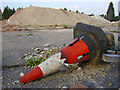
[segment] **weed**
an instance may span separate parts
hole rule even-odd
[[[39,57],[41,58],[35,59],[35,58],[33,55],[29,60],[28,58],[25,66],[30,66],[30,67],[38,65],[46,60],[51,56],[58,52],[60,52],[58,51],[66,46],[66,43],[65,43],[61,46],[63,47],[57,48],[52,48],[49,52],[49,50],[44,52],[44,53],[41,54],[41,50],[39,53],[40,54],[43,55]],[[43,50],[42,49],[42,51],[43,51]],[[36,51],[36,53],[37,53],[37,52]]]
[[[28,34],[24,34],[27,36],[33,35],[32,32]]]
[[[59,26],[57,25],[56,23],[55,27]]]
[[[68,28],[68,26],[66,25],[62,26],[65,28]]]
[[[120,33],[120,31],[110,31],[113,33]]]
[[[43,62],[41,61],[43,60],[39,59],[34,60],[31,56],[31,58],[27,60],[27,62],[25,66],[35,66]]]
[[[49,25],[49,27],[55,27],[53,25]]]

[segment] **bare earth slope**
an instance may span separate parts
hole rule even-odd
[[[92,25],[101,26],[110,26],[111,24],[110,22],[106,20],[101,17],[98,16],[97,18],[88,16],[88,15],[83,14],[79,14],[75,12],[71,12],[60,9],[43,8],[39,7],[31,6],[33,7],[28,7],[18,11],[12,16],[9,18],[8,22],[9,24],[22,25],[22,26],[29,25],[40,25],[38,26],[43,25],[68,25],[73,26],[78,22],[80,22]]]

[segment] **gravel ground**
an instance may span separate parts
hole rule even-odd
[[[5,88],[63,88],[68,87],[73,84],[82,84],[87,86],[90,88],[118,88],[119,84],[118,86],[119,80],[118,82],[119,77],[118,75],[118,71],[120,68],[118,67],[118,63],[106,63],[104,62],[100,64],[96,65],[92,65],[92,62],[88,61],[90,62],[86,62],[82,63],[81,68],[71,71],[70,70],[62,72],[58,72],[38,80],[24,85],[17,83],[17,81],[20,77],[20,73],[23,72],[23,73],[27,73],[30,69],[25,68],[24,66],[7,68],[3,68],[3,77],[1,77],[1,80],[3,80],[3,84],[2,87]],[[72,30],[52,30],[50,31],[46,30],[43,30],[39,31],[35,31],[34,30],[33,35],[29,36],[24,35],[31,32],[26,31],[22,32],[4,32],[2,38],[3,42],[2,43],[2,50],[3,48],[2,56],[3,66],[9,65],[7,66],[14,65],[25,64],[25,62],[18,59],[21,58],[26,53],[32,52],[32,48],[39,47],[44,46],[42,45],[48,44],[56,46],[60,46],[64,44],[64,43],[68,43],[72,41],[73,40],[72,35]],[[82,71],[81,69],[82,67]]]
[[[68,43],[72,41],[73,40],[72,37],[72,30],[66,30],[68,31],[63,30],[55,31],[57,30],[52,30],[50,31],[46,30],[43,30],[39,31],[35,31],[31,33],[34,34],[30,36],[26,36],[25,34],[29,34],[31,32],[4,32],[2,36],[2,43],[3,47],[2,45],[3,53],[2,51],[3,61],[3,66],[10,65],[8,66],[13,65],[17,65],[26,63],[22,61],[18,61],[18,59],[24,56],[24,54],[32,51],[32,48],[39,47],[44,46],[42,45],[48,44],[52,45],[57,46],[63,45],[64,43]]]
[[[80,69],[75,70],[68,72],[70,71],[63,72],[59,72],[48,76],[38,80],[24,85],[17,83],[14,82],[20,78],[20,74],[21,72],[26,73],[31,69],[26,69],[26,68],[22,66],[23,67],[18,67],[12,68],[6,69],[8,68],[3,69],[3,88],[62,88],[63,86],[68,87],[73,84],[82,84],[88,86],[90,88],[118,88],[118,65],[116,63],[106,64],[108,63],[103,63],[96,66],[93,66],[88,63],[86,64],[85,62],[84,66],[82,63],[82,70]]]

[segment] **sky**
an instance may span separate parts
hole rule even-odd
[[[69,10],[75,11],[78,10],[80,12],[84,12],[86,14],[92,14],[92,13],[96,15],[106,14],[108,7],[110,2],[112,1],[114,6],[115,11],[115,15],[118,15],[118,6],[120,9],[120,2],[118,5],[119,0],[1,0],[0,6],[2,10],[4,10],[2,9],[6,6],[9,6],[11,8],[25,7],[29,7],[30,5],[35,6],[42,7],[46,7],[58,9],[63,8],[61,9],[66,8]]]

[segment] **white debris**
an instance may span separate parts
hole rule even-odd
[[[34,48],[31,49],[34,50]]]
[[[24,74],[22,71],[20,74],[21,77],[25,75]]]
[[[8,86],[10,86],[10,83],[8,83]]]
[[[13,85],[19,83],[19,80],[15,80],[13,83]]]
[[[34,51],[36,51],[40,50],[40,48],[35,48]]]
[[[68,87],[64,86],[61,88],[68,89],[66,88]]]
[[[24,56],[27,56],[27,54],[24,54]]]
[[[76,70],[82,71],[82,68],[80,67]]]
[[[12,72],[15,70],[11,69]]]
[[[88,76],[89,80],[91,77],[92,76]]]
[[[49,44],[45,44],[44,47],[46,47],[51,46]]]
[[[45,51],[42,51],[41,54],[45,53]]]
[[[49,48],[45,47],[43,50],[49,51]]]
[[[18,59],[21,60],[21,58]]]
[[[51,51],[52,51],[52,49],[48,50]]]
[[[67,67],[69,67],[69,64],[65,63],[63,64]]]
[[[1,77],[1,81],[2,80],[5,78]]]

